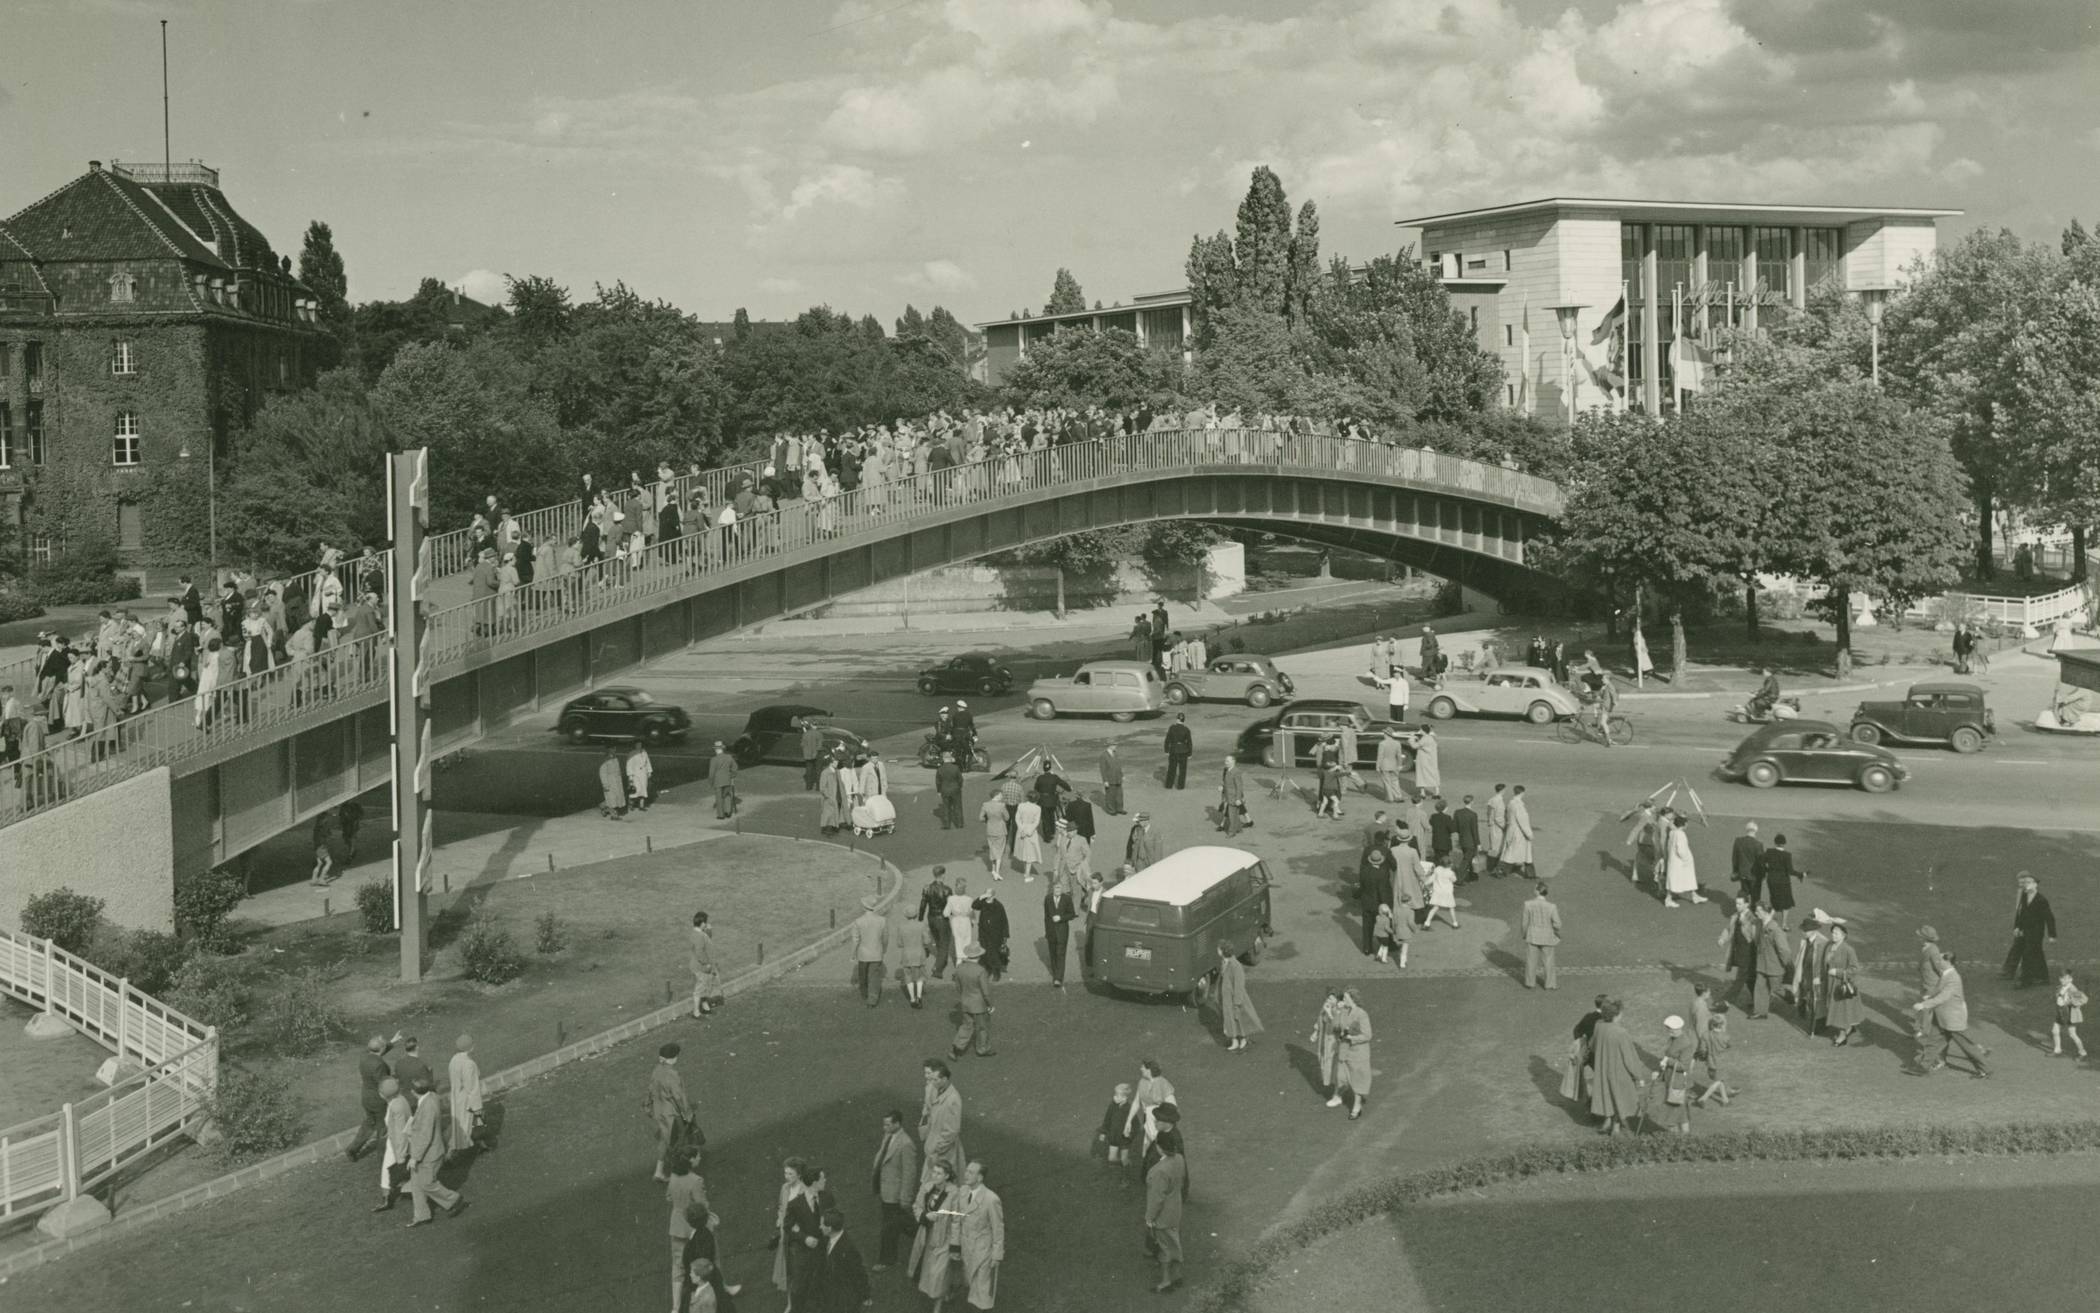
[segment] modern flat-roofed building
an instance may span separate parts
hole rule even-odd
[[[1065,328],[1117,329],[1132,333],[1147,348],[1179,356],[1185,365],[1192,359],[1193,328],[1191,316],[1192,297],[1186,289],[1137,297],[1133,304],[1053,314],[1043,314],[982,323],[977,326],[986,338],[986,382],[996,386],[1026,354],[1028,347]]]
[[[1900,285],[1913,261],[1935,251],[1936,221],[1960,210],[1551,198],[1399,220],[1399,227],[1419,230],[1418,250],[1473,328],[1481,347],[1501,357],[1506,370],[1505,405],[1544,415],[1568,412],[1570,378],[1578,408],[1608,401],[1591,370],[1611,370],[1613,351],[1623,350],[1622,375],[1631,405],[1658,414],[1671,405],[1673,306],[1681,294],[1687,335],[1729,324],[1754,326],[1759,306],[1805,306],[1808,290],[1828,278],[1848,292],[1878,296]],[[1592,343],[1623,294],[1626,300],[1623,332]],[[1568,371],[1563,351],[1564,331],[1581,355]]]

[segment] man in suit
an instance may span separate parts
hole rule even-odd
[[[1044,898],[1043,912],[1046,943],[1053,986],[1063,990],[1069,934],[1076,912],[1072,890],[1085,884],[1091,877],[1091,872],[1083,871],[1075,875],[1067,875],[1064,871],[1064,845],[1060,844],[1059,870]]]
[[[1405,754],[1403,745],[1395,732],[1389,728],[1382,732],[1375,759],[1375,769],[1379,777],[1382,789],[1389,803],[1398,803],[1405,795],[1400,778],[1405,766]]]
[[[954,947],[951,928],[947,919],[947,903],[953,892],[944,879],[945,867],[937,867],[921,895],[920,917],[932,933],[933,941],[932,976],[937,979],[942,977],[953,954]]]
[[[2023,871],[2019,873],[2015,910],[2013,942],[2005,960],[2002,975],[2014,980],[2017,988],[2049,983],[2045,944],[2057,937],[2057,928],[2049,902],[2039,889],[2038,882],[2030,873]]]
[[[1472,807],[1473,795],[1467,794],[1452,815],[1460,860],[1460,880],[1466,882],[1476,880],[1480,874],[1475,867],[1476,856],[1480,848],[1480,818]]]
[[[385,1057],[392,1043],[381,1035],[375,1034],[368,1039],[366,1051],[359,1059],[360,1103],[364,1118],[357,1137],[345,1151],[347,1159],[353,1163],[373,1141],[383,1139],[385,1134],[384,1122],[388,1101],[380,1091],[381,1084],[394,1075]],[[399,1041],[402,1037],[397,1033],[393,1041]]]
[[[728,819],[735,814],[738,802],[736,781],[739,769],[736,759],[728,750],[724,742],[717,739],[712,746],[714,750],[709,763],[708,777],[715,794],[717,819]]]
[[[1432,849],[1435,861],[1447,865],[1455,845],[1456,821],[1447,811],[1447,802],[1439,797],[1434,804],[1435,811],[1429,817]]]
[[[455,1216],[467,1206],[464,1198],[438,1181],[438,1172],[445,1158],[442,1109],[429,1076],[425,1074],[414,1081],[415,1105],[409,1136],[410,1191],[413,1203],[413,1218],[406,1226],[412,1228],[432,1222],[430,1204],[433,1199],[450,1215]]]
[[[878,1006],[881,994],[888,935],[888,920],[877,908],[878,900],[872,895],[861,898],[862,912],[850,928],[855,950],[855,985],[870,1008]]]
[[[992,1309],[995,1305],[999,1267],[1004,1257],[1003,1205],[998,1195],[984,1184],[984,1164],[972,1160],[965,1169],[955,1209],[963,1215],[955,1220],[960,1248],[966,1301],[972,1309]]]
[[[1524,984],[1526,989],[1533,989],[1543,964],[1544,988],[1550,990],[1557,989],[1556,949],[1560,939],[1562,925],[1560,913],[1549,897],[1549,888],[1543,881],[1535,886],[1535,896],[1524,904],[1522,910],[1522,924],[1527,951],[1527,957]]]
[[[821,730],[813,720],[799,719],[795,723],[800,730],[799,749],[804,765],[804,792],[815,792],[826,754],[825,740]]]
[[[1792,963],[1791,949],[1786,936],[1775,924],[1771,910],[1767,908],[1757,910],[1758,926],[1755,958],[1756,980],[1749,1019],[1765,1019],[1769,1014],[1771,999],[1790,974]]]
[[[657,1132],[658,1149],[655,1179],[661,1181],[669,1180],[669,1168],[674,1151],[681,1148],[686,1137],[686,1129],[693,1120],[693,1110],[683,1082],[676,1065],[682,1050],[680,1045],[674,1042],[662,1045],[659,1050],[659,1063],[652,1070],[648,1084],[645,1109]]]
[[[1185,714],[1177,713],[1175,723],[1168,728],[1165,738],[1165,749],[1167,760],[1165,787],[1171,789],[1186,789],[1188,760],[1193,753],[1193,737],[1185,722]]]
[[[413,1089],[418,1080],[434,1082],[434,1071],[419,1052],[419,1039],[410,1035],[403,1043],[403,1055],[393,1063],[393,1073],[406,1089]]]
[[[1091,803],[1083,796],[1076,794],[1064,802],[1061,813],[1061,819],[1068,820],[1076,832],[1090,845],[1097,835],[1094,811]]]
[[[1358,887],[1358,900],[1362,923],[1362,948],[1367,957],[1378,951],[1374,936],[1378,910],[1381,905],[1391,905],[1393,897],[1392,866],[1392,852],[1382,845],[1374,845],[1360,859]]]
[[[183,612],[186,623],[193,627],[201,623],[203,618],[203,608],[201,596],[190,575],[181,575],[179,579],[181,589],[176,600]]]
[[[1161,1130],[1154,1143],[1160,1157],[1146,1172],[1146,1233],[1160,1262],[1160,1281],[1153,1289],[1155,1293],[1167,1293],[1181,1286],[1182,1249],[1179,1234],[1182,1219],[1186,1177],[1185,1161],[1180,1149],[1180,1133],[1175,1127]]]
[[[1734,840],[1731,850],[1732,878],[1753,908],[1757,905],[1761,893],[1764,847],[1758,837],[1759,829],[1757,822],[1751,821],[1745,824],[1745,833]]]
[[[957,762],[955,752],[950,751],[941,753],[941,760],[935,771],[935,781],[942,830],[959,829],[964,827],[963,802],[964,780],[962,768]]]
[[[983,950],[979,945],[971,944],[963,950],[963,960],[955,966],[954,978],[958,991],[961,1020],[951,1046],[951,1058],[961,1058],[974,1040],[976,1053],[981,1057],[996,1056],[990,1045],[990,1016],[993,1010],[989,997],[990,977],[982,962]]]
[[[901,1246],[907,1249],[915,1223],[911,1210],[920,1179],[918,1147],[903,1127],[901,1112],[893,1109],[883,1119],[883,1136],[873,1160],[871,1184],[880,1204],[882,1216],[878,1255],[874,1271],[883,1271],[899,1260]]]
[[[1120,816],[1124,810],[1123,781],[1123,768],[1114,745],[1110,744],[1103,748],[1099,762],[1099,772],[1104,788],[1104,809],[1110,816]]]
[[[1957,956],[1950,952],[1945,954],[1942,968],[1934,989],[1913,1006],[1912,1011],[1921,1014],[1921,1033],[1925,1013],[1930,1015],[1931,1031],[1923,1033],[1918,1061],[1927,1073],[1946,1067],[1950,1045],[1959,1047],[1972,1065],[1974,1077],[1981,1079],[1990,1076],[1981,1059],[1988,1051],[1975,1044],[1966,1034],[1968,1020],[1964,984],[1957,968]],[[1928,1063],[1926,1059],[1937,1039],[1937,1057]]]
[[[1496,783],[1486,806],[1487,834],[1485,848],[1490,874],[1499,877],[1504,874],[1501,858],[1507,841],[1508,799],[1505,783]]]
[[[866,1265],[855,1244],[846,1233],[844,1216],[834,1208],[825,1210],[820,1219],[821,1243],[811,1285],[810,1313],[856,1313],[873,1302]]]
[[[959,1091],[954,1088],[949,1065],[941,1059],[927,1059],[923,1065],[925,1089],[918,1129],[922,1153],[921,1186],[934,1162],[945,1162],[949,1167],[951,1181],[959,1181],[966,1160],[960,1137],[963,1121],[963,1104]]]
[[[1142,870],[1160,860],[1160,847],[1156,833],[1151,827],[1149,814],[1139,811],[1134,817],[1126,842],[1125,863],[1135,870]]]

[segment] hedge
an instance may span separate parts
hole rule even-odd
[[[1817,1130],[1750,1130],[1730,1133],[1629,1135],[1565,1143],[1544,1143],[1373,1182],[1331,1200],[1255,1244],[1244,1256],[1227,1264],[1218,1280],[1193,1306],[1200,1313],[1226,1313],[1243,1308],[1249,1296],[1268,1283],[1273,1268],[1299,1251],[1357,1224],[1438,1198],[1538,1177],[1662,1164],[1874,1160],[1983,1155],[2051,1154],[2100,1149],[2100,1121],[2024,1122],[1989,1125],[1860,1127]]]

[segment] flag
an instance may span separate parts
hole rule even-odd
[[[1600,345],[1614,338],[1618,333],[1626,318],[1626,295],[1622,290],[1622,295],[1606,314],[1593,334],[1591,345]]]
[[[1654,668],[1648,647],[1643,632],[1636,626],[1633,635],[1637,676],[1652,672]]]
[[[1615,345],[1612,358],[1600,365],[1592,362],[1586,354],[1577,349],[1575,353],[1584,371],[1594,385],[1609,394],[1625,387],[1626,382],[1621,361],[1616,358],[1619,354]]]
[[[1713,350],[1681,335],[1675,342],[1674,372],[1677,387],[1686,391],[1701,391],[1705,389],[1714,361]]]

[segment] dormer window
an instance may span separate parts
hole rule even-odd
[[[136,300],[137,279],[134,275],[120,271],[109,278],[110,300],[114,303],[129,303]]]

